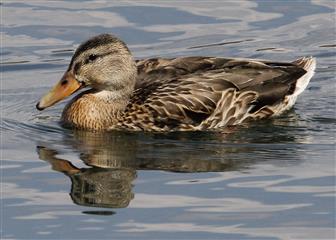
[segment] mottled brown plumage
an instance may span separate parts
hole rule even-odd
[[[277,115],[290,108],[295,102],[297,96],[304,90],[313,74],[315,67],[315,59],[310,57],[299,59],[291,63],[285,63],[248,59],[238,59],[207,57],[156,58],[133,61],[130,53],[125,44],[114,36],[104,34],[91,39],[79,47],[74,56],[68,70],[68,74],[73,73],[75,79],[83,84],[93,88],[74,98],[66,107],[63,112],[62,119],[63,124],[70,127],[83,129],[102,130],[120,129],[150,131],[172,131],[216,129],[239,124],[247,121],[269,117]]]

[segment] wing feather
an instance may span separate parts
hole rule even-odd
[[[154,129],[172,129],[181,127],[194,129],[219,127],[236,124],[250,118],[254,112],[259,117],[271,114],[271,109],[264,106],[275,104],[283,99],[291,90],[296,79],[307,72],[295,64],[271,62],[255,60],[205,57],[185,57],[172,59],[155,58],[137,61],[138,73],[138,78],[135,91],[124,117],[126,118],[137,110],[137,114],[150,116],[147,120],[147,126],[142,126],[142,121],[135,122],[139,128],[148,128],[149,124]]]

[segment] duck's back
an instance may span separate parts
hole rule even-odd
[[[268,117],[279,114],[288,109],[293,105],[298,94],[302,92],[307,85],[314,72],[315,66],[315,58],[303,58],[290,63],[284,63],[244,59],[235,59],[204,57],[186,57],[171,59],[150,59],[137,61],[138,77],[136,88],[130,103],[115,128],[124,128],[138,130],[152,130],[156,131],[179,130],[196,130],[220,128],[230,125],[236,125],[248,120]]]

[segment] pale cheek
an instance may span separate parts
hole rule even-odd
[[[98,70],[92,67],[88,68],[86,68],[81,70],[80,76],[87,84],[91,85],[95,83],[96,81],[98,84],[99,80],[100,74]]]

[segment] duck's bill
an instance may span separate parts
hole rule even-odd
[[[39,102],[37,103],[36,107],[38,110],[42,110],[55,104],[65,98],[69,96],[78,90],[82,87],[82,84],[81,84],[77,81],[72,73],[66,72],[62,78],[47,94],[43,96]]]

